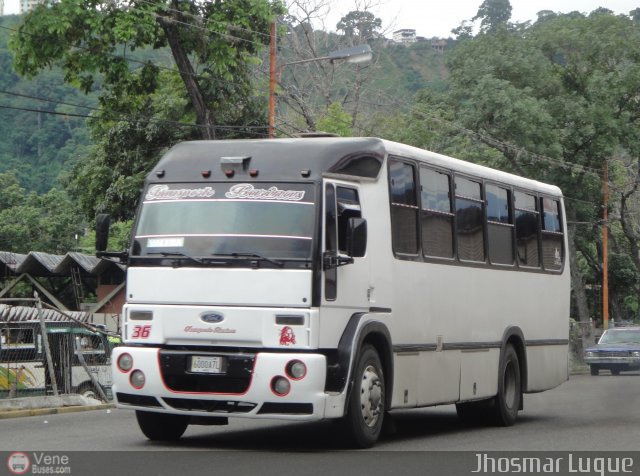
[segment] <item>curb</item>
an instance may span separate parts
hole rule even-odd
[[[82,406],[74,406],[51,408],[43,408],[19,410],[10,410],[0,411],[0,420],[6,419],[37,416],[59,414],[75,413],[85,411],[110,409],[115,408],[115,404],[105,404]]]

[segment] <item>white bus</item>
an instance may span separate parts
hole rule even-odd
[[[512,425],[523,406],[523,394],[551,389],[568,379],[568,329],[570,282],[564,208],[561,191],[556,187],[423,150],[375,138],[297,138],[291,139],[184,142],[168,151],[147,178],[135,222],[130,251],[112,254],[128,262],[122,346],[114,349],[114,393],[119,407],[135,409],[142,432],[152,440],[178,439],[189,424],[223,424],[231,417],[298,420],[341,419],[353,445],[361,448],[375,444],[389,410],[455,403],[461,418],[482,418],[499,425]],[[105,243],[104,225],[97,240]]]

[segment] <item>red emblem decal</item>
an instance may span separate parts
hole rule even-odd
[[[294,333],[292,328],[288,326],[286,326],[281,329],[280,336],[280,345],[287,346],[287,345],[296,344],[295,334]]]

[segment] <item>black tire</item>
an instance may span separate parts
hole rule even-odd
[[[485,400],[472,402],[456,403],[456,410],[458,417],[466,423],[479,424],[487,423],[487,417],[494,399]]]
[[[364,345],[360,352],[354,371],[353,385],[347,405],[347,413],[343,419],[343,424],[350,446],[361,448],[371,447],[378,439],[382,430],[386,404],[385,400],[386,396],[385,380],[380,359],[376,350],[371,345]]]
[[[593,365],[591,365],[590,368],[590,374],[593,376],[598,376],[599,374],[599,369],[597,366]]]
[[[492,407],[489,414],[491,423],[497,426],[512,426],[516,421],[522,398],[521,375],[518,356],[513,346],[509,344],[506,347],[500,363],[498,379],[498,394],[494,397]]]
[[[149,439],[153,441],[170,441],[179,439],[184,433],[189,423],[189,416],[167,414],[142,411],[136,410],[136,417],[140,428],[143,434]]]

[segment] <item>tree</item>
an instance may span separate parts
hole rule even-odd
[[[485,1],[481,4],[477,13],[473,20],[481,20],[480,30],[483,32],[490,32],[494,31],[500,27],[507,25],[511,15],[512,9],[509,0],[483,0]]]
[[[319,118],[326,116],[329,108],[334,103],[339,103],[342,108],[352,116],[350,127],[357,131],[360,119],[361,97],[373,74],[378,56],[375,52],[373,64],[359,65],[343,65],[339,62],[321,61],[313,61],[289,66],[284,68],[278,94],[280,104],[287,104],[278,114],[285,125],[285,133],[292,133],[317,130]],[[283,21],[287,33],[282,40],[284,44],[278,59],[280,64],[325,57],[332,51],[360,44],[368,40],[358,35],[368,36],[369,41],[377,41],[375,32],[380,28],[381,21],[368,12],[371,2],[355,2],[358,8],[343,18],[339,24],[349,34],[339,35],[313,29],[314,24],[322,23],[330,7],[330,0],[292,0],[289,5],[289,14]]]
[[[382,26],[382,20],[369,11],[351,11],[338,22],[336,29],[343,32],[345,36],[349,39],[357,38],[357,42],[365,42],[370,40],[377,35]]]
[[[0,174],[0,185],[3,190],[2,199],[0,203],[0,250],[26,254],[30,251],[40,251],[54,253],[64,253],[75,248],[77,235],[81,234],[83,227],[83,222],[79,211],[69,199],[65,192],[53,189],[43,195],[39,195],[34,192],[28,193],[19,185],[14,174]]]
[[[14,66],[21,75],[34,76],[44,69],[56,65],[63,69],[66,81],[88,92],[100,85],[100,109],[92,126],[93,140],[98,145],[90,155],[89,163],[79,163],[79,175],[87,180],[76,181],[72,189],[81,200],[88,215],[101,211],[109,211],[126,220],[133,212],[131,193],[140,187],[142,178],[156,160],[159,150],[185,138],[214,138],[266,131],[265,97],[254,93],[252,67],[258,61],[257,55],[268,41],[269,24],[283,10],[278,0],[250,0],[202,2],[188,1],[134,0],[128,3],[97,0],[63,0],[50,6],[40,6],[27,15],[12,43],[15,54]],[[145,48],[170,50],[173,64],[143,58],[140,51]]]
[[[337,134],[339,136],[344,137],[348,137],[352,135],[351,122],[352,124],[352,116],[345,111],[339,103],[332,103],[327,110],[327,114],[318,121],[318,130],[324,132]]]

